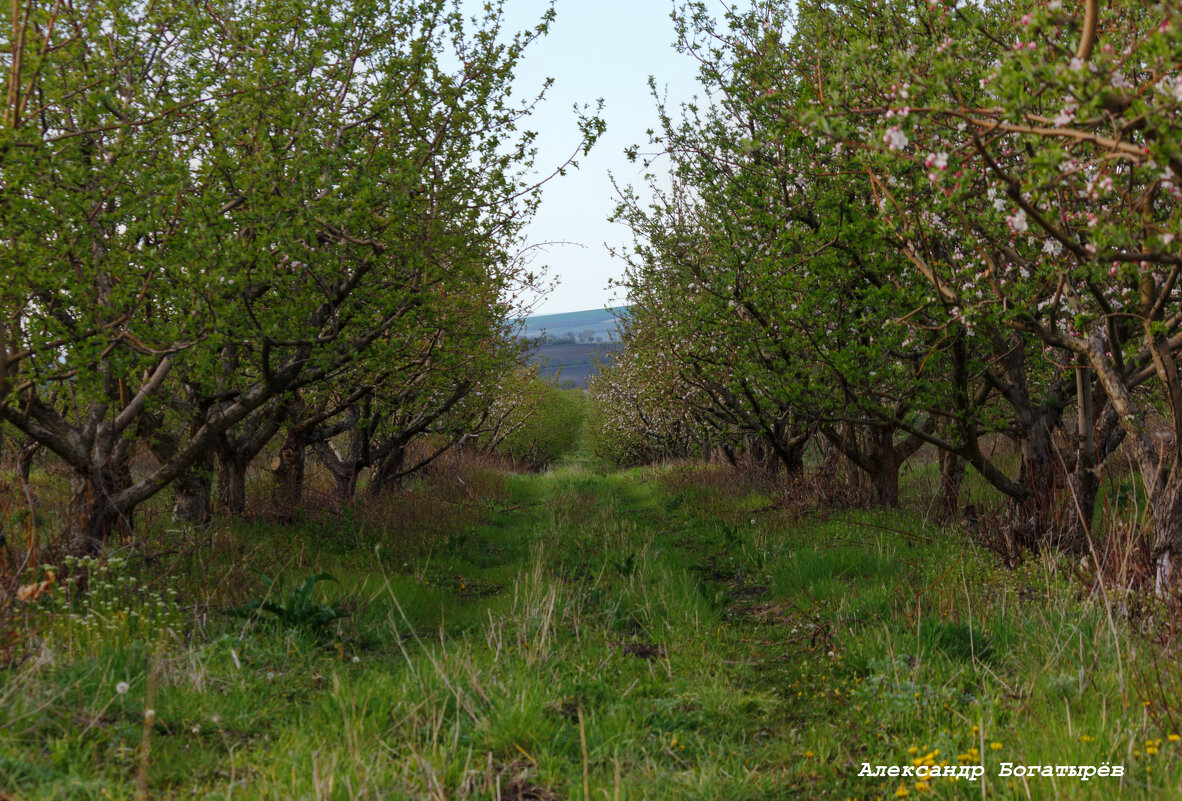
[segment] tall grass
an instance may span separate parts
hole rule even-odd
[[[455,462],[382,504],[358,509],[345,519],[316,513],[286,527],[258,522],[178,535],[128,559],[75,566],[76,583],[63,592],[64,572],[40,598],[20,607],[17,657],[0,676],[0,787],[16,799],[135,798],[146,787],[154,798],[530,799],[976,798],[1158,798],[1182,783],[1176,659],[1153,616],[1112,615],[1113,600],[1081,580],[1077,561],[1030,553],[1011,570],[959,529],[932,526],[915,504],[890,513],[856,508],[813,514],[785,508],[775,486],[716,468],[684,466],[610,473],[580,456],[539,475],[513,475]],[[315,584],[315,600],[348,612],[323,630],[226,614],[268,590],[256,571],[283,576],[287,588],[321,572],[338,580]],[[914,760],[986,765],[985,783],[868,779],[857,775],[862,763],[911,765]],[[1000,779],[999,763],[1123,765],[1124,779]]]

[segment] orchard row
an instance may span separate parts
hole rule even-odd
[[[897,502],[899,468],[925,443],[941,452],[943,505],[952,513],[966,463],[1008,499],[1011,533],[1029,545],[1086,548],[1099,490],[1118,446],[1128,453],[1146,493],[1159,581],[1164,584],[1182,551],[1182,382],[1176,357],[1182,343],[1180,186],[1182,182],[1182,23],[1175,3],[915,0],[812,2],[758,1],[714,19],[706,2],[686,2],[677,14],[681,49],[699,61],[702,97],[676,112],[662,107],[663,127],[632,155],[651,165],[653,203],[623,189],[617,215],[635,234],[625,283],[631,298],[623,354],[592,390],[600,448],[621,462],[745,447],[799,473],[806,442],[821,440],[868,475],[882,504]],[[1000,436],[1013,441],[1020,464],[1006,464],[981,443]]]
[[[528,48],[551,25],[551,10],[529,31],[507,34],[500,3],[485,4],[479,19],[468,19],[448,0],[229,0],[172,4],[124,0],[14,3],[11,31],[0,54],[8,94],[0,134],[0,230],[4,239],[0,315],[0,439],[20,448],[22,472],[37,449],[64,464],[72,498],[64,527],[68,548],[93,552],[116,530],[129,528],[138,505],[172,487],[177,519],[203,523],[217,502],[230,515],[245,510],[246,471],[269,446],[281,495],[298,504],[306,454],[314,453],[334,477],[340,499],[350,501],[362,476],[373,494],[459,443],[495,450],[533,415],[544,390],[526,364],[512,322],[522,298],[539,280],[521,259],[521,232],[539,199],[532,134],[523,127],[540,95],[523,104],[513,88],[513,73]],[[580,145],[558,173],[591,147],[603,124],[592,115],[579,117]]]

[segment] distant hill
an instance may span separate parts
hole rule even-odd
[[[549,378],[560,374],[560,383],[570,383],[578,387],[586,387],[589,379],[596,371],[596,358],[609,364],[614,353],[620,349],[616,315],[626,311],[626,306],[612,309],[599,309],[558,314],[534,315],[524,319],[523,337],[538,343],[533,356],[533,361],[542,365],[542,375]]]
[[[618,307],[611,309],[598,309],[557,314],[533,315],[525,318],[522,336],[532,340],[543,336],[551,343],[562,340],[584,343],[603,342],[618,342],[619,338],[617,327],[616,315],[625,311],[627,307]]]
[[[596,359],[605,363],[610,363],[614,355],[622,346],[617,343],[585,344],[548,344],[539,346],[534,353],[533,360],[542,365],[541,374],[548,379],[559,374],[559,382],[564,385],[568,382],[577,387],[585,388],[588,384],[588,379],[596,373]]]

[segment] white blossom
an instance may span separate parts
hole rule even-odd
[[[1065,104],[1063,108],[1053,120],[1055,125],[1061,127],[1071,123],[1074,119],[1078,104],[1073,100],[1068,100]]]
[[[1115,72],[1112,76],[1111,81],[1112,87],[1119,89],[1133,89],[1133,84],[1122,72]]]
[[[947,169],[948,161],[948,154],[945,152],[929,153],[925,161],[925,166],[931,168],[933,167],[939,170],[943,170]]]
[[[907,146],[908,140],[906,135],[899,126],[893,126],[886,131],[883,137],[883,140],[889,150],[900,150]]]

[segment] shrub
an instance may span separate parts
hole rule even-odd
[[[582,390],[563,390],[538,381],[532,391],[537,392],[534,413],[503,440],[497,448],[498,452],[518,463],[535,470],[543,468],[574,448],[580,432],[584,411],[584,399]]]

